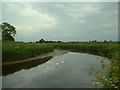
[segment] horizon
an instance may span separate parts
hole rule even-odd
[[[43,39],[46,41],[50,41],[57,42],[59,41],[64,42],[95,42],[93,41],[100,42],[105,42],[103,41],[110,42],[117,42],[117,40],[87,40],[77,41],[79,40],[68,41],[56,40],[47,40]],[[40,40],[32,41],[18,41],[14,40],[17,42],[21,42],[30,43],[28,42],[37,43],[35,42]],[[119,39],[118,42],[120,41]]]

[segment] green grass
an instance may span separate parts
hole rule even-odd
[[[7,41],[3,41],[2,44],[2,58],[3,62],[17,60],[23,59],[35,56],[41,54],[53,51],[54,49],[52,45],[42,44],[37,44],[29,43],[17,42]]]
[[[86,53],[97,54],[103,56],[105,56],[109,58],[113,58],[117,56],[116,55],[118,52],[118,42],[105,42],[107,43],[99,42],[82,42],[78,43],[61,43],[53,44],[55,48],[67,49],[78,52],[82,52]]]

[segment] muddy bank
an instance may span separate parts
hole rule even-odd
[[[2,66],[2,75],[6,75],[11,74],[15,72],[19,71],[23,69],[29,69],[35,67],[48,61],[52,58],[54,58],[52,56],[48,56],[46,57],[37,59],[24,62],[20,63],[9,64],[7,65]]]
[[[17,60],[9,62],[4,62],[3,61],[2,66],[13,64],[21,63],[31,61],[42,58],[44,58],[49,56],[53,57],[64,54],[70,52],[66,50],[56,50],[58,49],[54,50],[53,52],[48,52],[50,53],[43,54],[30,58],[21,60]]]
[[[48,61],[52,58],[56,56],[64,54],[68,52],[69,51],[63,50],[55,50],[52,52],[40,55],[37,56],[32,58],[21,60],[19,60],[11,62],[7,62],[2,64],[2,75],[6,75],[11,74],[17,71],[19,71],[23,69],[29,69],[33,67],[35,67]]]

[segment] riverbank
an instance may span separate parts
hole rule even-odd
[[[104,56],[108,58],[116,58],[117,56],[115,55],[118,55],[118,42],[81,42],[79,43],[57,43],[53,44],[54,48],[57,48],[69,50],[73,51],[78,52],[88,53],[97,55]]]
[[[6,75],[11,74],[17,71],[20,71],[22,69],[29,69],[33,67],[35,67],[48,61],[53,58],[53,57],[62,55],[66,53],[68,53],[68,51],[64,50],[53,50],[55,51],[51,52],[39,55],[28,59],[19,60],[8,62],[2,64],[2,75]]]
[[[45,54],[37,55],[37,56],[26,59],[19,60],[15,60],[8,62],[4,62],[3,61],[2,66],[7,66],[15,64],[26,63],[26,62],[35,61],[39,59],[40,60],[47,57],[51,57],[51,58],[56,56],[60,56],[60,55],[70,52],[66,50],[57,50],[56,48],[53,52],[43,53]]]
[[[7,41],[3,41],[2,44],[2,60],[3,64],[5,62],[10,62],[16,60],[20,60],[25,59],[36,56],[42,54],[50,52],[52,52],[54,49],[52,45],[44,44],[37,44],[29,43],[17,42]]]

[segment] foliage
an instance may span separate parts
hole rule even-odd
[[[101,70],[97,71],[95,71],[93,65],[90,69],[90,71],[89,75],[91,76],[93,84],[92,82],[93,86],[93,88],[118,88],[119,87],[118,82],[118,78],[119,72],[118,74],[119,69],[118,71],[118,65],[113,65],[118,63],[111,63],[109,67],[105,62],[105,59],[103,59],[100,61],[101,65]]]
[[[115,54],[113,53],[116,53],[118,50],[118,42],[105,42],[107,43],[101,42],[81,42],[77,43],[54,43],[53,45],[55,48],[68,49],[72,51],[74,51],[88,53],[99,55],[104,56],[109,58],[114,57]]]
[[[15,36],[16,32],[15,28],[16,30],[16,28],[8,23],[6,22],[5,22],[0,25],[0,29],[2,33],[2,40],[5,40],[14,41],[14,40],[13,36]]]
[[[8,41],[2,41],[2,56],[3,62],[7,61],[24,59],[26,58],[33,57],[33,56],[45,53],[50,52],[54,50],[53,47],[54,46],[49,45],[42,43],[44,44],[41,44],[37,43],[39,44],[29,43],[18,42]]]
[[[47,42],[43,39],[39,40],[39,43],[43,43]]]
[[[61,41],[47,41],[43,39],[40,40],[35,42],[38,43],[64,43]],[[33,43],[32,41],[31,43]]]

